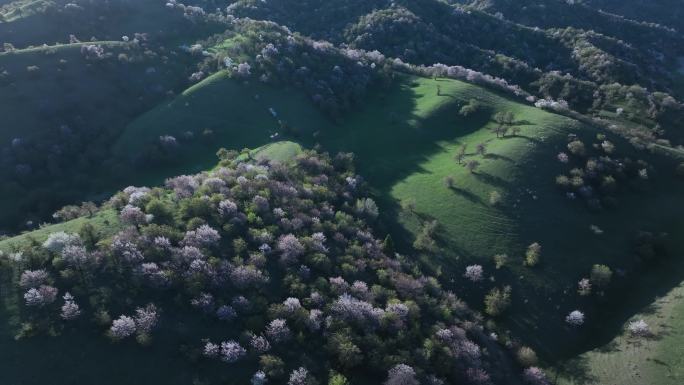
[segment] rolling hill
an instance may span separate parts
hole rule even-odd
[[[638,231],[671,232],[670,253],[680,252],[678,211],[669,209],[682,188],[655,176],[647,190],[626,187],[620,195],[617,208],[591,212],[582,203],[568,199],[553,183],[564,167],[555,159],[559,151],[567,151],[568,135],[575,135],[589,143],[599,132],[571,119],[528,106],[467,83],[453,80],[401,76],[388,88],[373,93],[365,104],[336,125],[324,116],[298,91],[233,80],[227,73],[218,73],[132,122],[113,148],[123,157],[145,157],[145,152],[155,148],[160,136],[195,132],[197,137],[182,142],[174,156],[178,163],[144,166],[129,175],[132,183],[154,184],[176,174],[196,172],[211,167],[215,152],[221,147],[239,149],[286,138],[310,146],[316,144],[329,151],[346,151],[355,153],[359,173],[365,177],[384,213],[385,230],[394,236],[399,247],[410,247],[427,221],[437,220],[436,249],[424,254],[423,261],[437,272],[450,288],[463,295],[474,308],[482,308],[481,301],[488,287],[509,285],[513,287],[514,310],[494,324],[505,338],[533,346],[548,363],[569,357],[613,333],[643,305],[643,301],[620,300],[608,306],[600,299],[588,300],[575,294],[577,280],[589,274],[592,264],[605,264],[624,273],[626,278],[615,278],[617,288],[636,281],[633,241]],[[610,323],[590,325],[582,332],[570,331],[564,324],[564,315],[580,306],[590,319],[600,317],[609,309],[622,315]],[[518,133],[498,139],[493,132],[495,112],[513,112]],[[466,265],[482,264],[490,281],[474,285],[460,278]],[[543,246],[542,263],[536,267],[523,266],[525,247],[535,241]],[[473,174],[454,160],[454,155],[464,143],[467,147],[464,163],[476,159],[481,165]],[[458,111],[474,99],[483,107],[476,113],[463,118]],[[501,269],[494,269],[492,255],[507,252],[510,262]],[[618,138],[611,138],[626,155],[639,156]],[[477,155],[474,151],[479,143],[486,143],[487,155]],[[580,376],[578,367],[564,368],[565,376]],[[491,192],[501,193],[502,203],[490,204]],[[451,176],[454,181],[451,187],[445,186],[444,179]],[[676,285],[676,271],[668,284]],[[592,227],[602,230],[598,235]]]
[[[553,182],[564,169],[556,159],[557,152],[567,151],[568,135],[576,135],[589,143],[599,132],[570,119],[518,103],[466,83],[445,79],[403,78],[388,89],[377,92],[356,112],[336,126],[322,117],[301,97],[282,98],[282,90],[260,85],[236,83],[225,74],[219,74],[196,85],[170,104],[163,105],[132,124],[116,146],[123,155],[146,149],[162,135],[178,135],[189,128],[212,130],[212,139],[184,144],[178,151],[179,166],[164,170],[166,176],[205,169],[220,146],[237,149],[263,142],[279,130],[268,108],[273,108],[297,136],[284,136],[308,145],[319,144],[328,151],[349,151],[355,153],[360,174],[365,177],[392,223],[400,224],[388,230],[403,239],[415,239],[426,220],[438,220],[440,249],[427,259],[436,268],[441,269],[447,280],[460,277],[465,266],[475,263],[484,265],[500,285],[514,286],[515,309],[505,325],[528,344],[532,344],[550,359],[565,356],[583,347],[580,336],[564,327],[564,316],[576,307],[586,307],[588,315],[598,317],[604,304],[594,304],[575,295],[577,281],[588,275],[593,264],[607,264],[613,268],[631,272],[636,268],[633,246],[635,236],[641,231],[671,232],[673,254],[683,249],[676,235],[682,230],[677,221],[679,213],[668,209],[680,193],[681,184],[671,187],[665,168],[661,180],[656,173],[647,191],[626,187],[616,208],[593,212],[577,201],[569,200]],[[498,111],[512,111],[521,130],[518,135],[497,139],[491,131],[496,125],[490,118]],[[538,268],[524,267],[522,263],[526,246],[534,242],[543,244],[543,261]],[[482,164],[475,174],[455,162],[453,156],[462,144],[468,145],[466,160],[475,159]],[[456,291],[471,293],[472,304],[481,302],[485,289],[457,280]],[[457,111],[471,99],[476,99],[488,108],[473,116],[462,118]],[[494,269],[492,257],[500,253],[509,253],[510,265],[502,270]],[[488,201],[493,190],[504,196],[502,204],[493,206]],[[478,143],[487,143],[488,155],[480,156],[473,154]],[[618,138],[612,138],[630,156],[639,156]],[[238,104],[224,101],[226,95],[243,95]],[[443,184],[448,175],[454,178],[454,186],[450,189]],[[412,209],[401,208],[400,202],[414,200]],[[600,236],[592,231],[592,225],[602,230]],[[590,340],[596,337],[589,331],[583,336]],[[552,346],[544,342],[551,338],[556,342]],[[156,173],[148,167],[143,173]]]

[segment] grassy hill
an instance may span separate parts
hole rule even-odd
[[[681,186],[670,186],[664,169],[661,181],[655,176],[648,192],[627,188],[616,209],[593,213],[577,201],[570,200],[555,186],[554,178],[564,170],[555,158],[558,151],[566,151],[567,135],[575,134],[589,142],[598,132],[570,119],[515,102],[467,83],[445,79],[403,78],[388,89],[378,91],[341,123],[333,124],[319,115],[304,98],[262,85],[236,83],[221,72],[190,89],[173,102],[159,107],[132,124],[115,147],[122,155],[133,149],[143,151],[162,134],[177,135],[189,129],[199,133],[208,128],[214,133],[206,139],[186,142],[176,155],[179,165],[161,170],[146,168],[140,172],[143,180],[157,173],[157,179],[180,172],[190,172],[207,167],[219,147],[239,148],[269,141],[269,135],[279,132],[276,121],[268,110],[273,108],[297,136],[284,136],[308,145],[318,142],[326,150],[355,152],[360,173],[375,190],[377,200],[387,214],[392,232],[410,243],[426,220],[438,220],[439,250],[425,259],[443,272],[445,280],[454,282],[454,289],[475,304],[481,303],[487,285],[468,285],[460,277],[466,264],[480,263],[493,277],[495,285],[513,285],[514,309],[504,324],[526,343],[534,345],[546,357],[566,356],[582,346],[581,337],[596,338],[592,333],[578,333],[564,327],[564,316],[578,306],[597,318],[600,307],[575,295],[577,280],[589,274],[592,264],[603,263],[614,269],[628,270],[634,267],[633,238],[638,231],[670,231],[674,240],[682,230],[678,223],[678,211],[669,209],[676,202]],[[498,111],[512,111],[521,133],[498,140],[490,130],[496,125],[490,118]],[[543,262],[536,268],[523,267],[524,247],[537,241],[543,245]],[[466,160],[477,160],[482,164],[476,173],[470,173],[452,159],[457,147],[468,144]],[[471,99],[477,99],[487,108],[465,119],[457,111]],[[494,270],[492,255],[506,252],[509,256],[510,264],[502,270]],[[493,190],[504,196],[502,205],[492,206],[488,198]],[[488,155],[474,155],[477,143],[487,143]],[[611,138],[626,154],[634,155],[620,139]],[[454,187],[447,188],[443,181],[448,175],[454,178]],[[412,209],[401,208],[400,201],[414,201]],[[634,313],[638,304],[620,303]],[[592,225],[602,229],[601,236],[592,232]],[[682,250],[681,244],[672,244],[673,250]]]
[[[598,132],[571,119],[516,102],[468,83],[451,80],[402,77],[387,89],[378,90],[337,125],[322,115],[304,96],[293,90],[275,88],[257,83],[238,82],[221,72],[195,85],[170,102],[162,104],[133,122],[112,148],[121,157],[144,157],[164,134],[182,137],[187,130],[193,132],[193,139],[183,139],[173,155],[175,164],[157,166],[152,163],[134,169],[128,176],[137,183],[155,184],[175,174],[195,172],[210,167],[220,146],[239,150],[285,138],[306,145],[320,144],[326,150],[355,152],[359,172],[372,188],[397,243],[406,247],[415,239],[426,221],[436,220],[439,225],[436,236],[438,249],[425,255],[424,260],[442,275],[443,282],[478,309],[485,294],[490,287],[509,285],[513,288],[513,310],[498,323],[502,331],[511,330],[509,337],[534,347],[546,359],[568,358],[599,341],[609,340],[620,331],[619,327],[644,305],[644,300],[608,302],[580,298],[575,294],[577,281],[588,275],[592,265],[600,263],[629,272],[634,268],[633,239],[637,231],[670,232],[672,253],[684,250],[676,235],[681,233],[678,210],[671,210],[683,186],[670,184],[664,167],[661,180],[655,173],[647,192],[629,187],[620,195],[617,208],[592,213],[580,202],[570,200],[554,185],[555,176],[565,171],[555,158],[559,151],[566,151],[567,137],[571,133],[590,143]],[[501,139],[494,137],[494,113],[510,110],[521,132]],[[589,322],[584,331],[569,330],[564,323],[565,314],[578,307],[586,312]],[[474,285],[460,278],[466,265],[483,264],[489,281]],[[542,264],[533,268],[523,266],[525,247],[535,241],[543,246]],[[453,159],[456,150],[467,144],[466,161],[477,160],[482,165],[472,174]],[[463,118],[457,111],[474,98],[484,106],[478,113]],[[493,268],[492,255],[507,252],[510,262],[500,270]],[[609,310],[620,314],[605,325],[591,322]],[[665,284],[664,291],[677,285],[677,273],[673,270]],[[493,190],[504,196],[501,204],[493,205],[488,201]],[[610,137],[625,154],[636,156],[620,139]],[[636,277],[632,274],[626,278],[615,277],[617,287],[624,287]],[[576,377],[588,372],[585,367],[562,371]],[[478,143],[487,143],[487,156],[474,154]],[[298,152],[295,145],[285,150],[275,145],[275,152],[290,154]],[[453,188],[443,184],[446,176],[454,177]],[[604,231],[599,235],[591,230],[594,225]],[[287,131],[280,128],[278,119],[286,123]],[[655,295],[649,289],[647,299]]]
[[[45,241],[50,234],[58,232],[77,233],[87,224],[92,226],[99,232],[102,237],[110,236],[120,230],[120,226],[117,214],[114,210],[109,209],[98,212],[91,217],[82,217],[69,221],[51,225],[44,226],[39,229],[0,241],[0,252],[11,253],[13,251],[33,242],[41,243]]]
[[[589,0],[577,5],[554,1],[462,0],[373,1],[345,0],[299,4],[283,1],[190,0],[183,3],[205,7],[206,15],[194,15],[182,5],[167,7],[163,1],[0,0],[0,43],[9,43],[0,54],[0,210],[0,232],[47,218],[56,207],[79,200],[99,200],[125,185],[161,185],[166,178],[211,169],[218,149],[260,148],[240,155],[249,158],[290,159],[309,147],[354,153],[357,171],[370,188],[382,216],[372,224],[382,236],[390,233],[398,252],[418,257],[444,285],[477,310],[485,311],[484,298],[492,288],[511,287],[513,305],[502,315],[485,318],[502,345],[533,347],[560,385],[620,383],[666,385],[682,383],[684,306],[682,283],[684,276],[684,229],[681,203],[684,181],[674,178],[675,163],[681,162],[679,124],[683,107],[660,90],[679,95],[684,87],[680,33],[663,26],[639,22],[657,20],[676,28],[681,7],[643,5],[626,7],[613,0]],[[396,63],[382,66],[383,80],[368,81],[371,71],[355,60],[355,49],[375,50],[415,65],[433,63],[459,64],[506,79],[536,96],[567,100],[572,108],[614,125],[613,134],[469,83],[447,79],[420,78],[391,72]],[[119,229],[117,213],[107,209],[94,216],[45,227],[0,241],[0,251],[8,253],[23,245],[43,241],[52,231],[76,232],[88,223],[107,236]],[[330,119],[319,107],[325,93],[348,84],[363,91],[347,102],[359,103]],[[612,269],[612,282],[604,290],[596,285],[591,295],[579,295],[578,284],[598,263]],[[19,354],[0,348],[0,360],[18,367],[41,343],[53,357],[68,340],[32,342]],[[647,339],[630,338],[625,325],[643,317],[655,333]],[[183,374],[196,363],[185,363],[164,375],[166,383],[200,382]],[[618,132],[673,156],[669,159],[633,148]],[[251,77],[224,70],[224,59],[253,66]],[[586,324],[576,329],[564,322],[567,314],[577,308],[586,314]],[[541,245],[541,260],[535,267],[525,263],[526,248],[535,243]],[[485,279],[474,283],[463,277],[466,266],[483,265]],[[593,190],[558,186],[558,175],[593,184]],[[83,355],[101,355],[98,361],[113,360],[95,344],[80,341]],[[306,36],[345,44],[334,50],[321,42],[305,41],[311,52],[294,50]],[[53,373],[55,364],[43,363],[32,381],[50,382],[42,373]],[[589,155],[563,157],[578,138]],[[511,115],[507,136],[494,134],[504,113]],[[124,346],[116,351],[126,368],[142,354],[128,355]],[[81,50],[92,43],[104,49],[105,59]],[[108,382],[137,382],[123,373],[111,373]],[[70,40],[70,34],[89,43],[43,45]],[[214,74],[185,90],[191,72],[195,79]],[[473,102],[479,106],[471,115],[459,112]],[[500,267],[493,257],[507,254],[507,262]],[[9,337],[9,329],[0,324],[0,336]],[[152,369],[140,374],[159,381]],[[95,383],[98,372],[85,375]],[[160,366],[152,357],[147,366]]]
[[[420,79],[389,92],[386,100],[379,100],[365,106],[372,114],[358,115],[343,126],[322,134],[320,141],[326,147],[357,153],[360,171],[377,190],[385,208],[394,207],[395,217],[412,238],[419,233],[424,222],[437,219],[440,248],[429,257],[430,262],[443,269],[446,279],[458,283],[453,288],[459,293],[468,293],[471,302],[481,302],[484,289],[460,280],[466,265],[480,263],[494,276],[497,284],[513,286],[515,304],[506,325],[525,341],[549,357],[573,351],[578,335],[563,326],[564,316],[575,307],[592,307],[574,295],[577,281],[588,274],[593,264],[600,263],[616,268],[630,269],[634,234],[641,230],[672,232],[673,239],[684,230],[677,219],[679,212],[670,210],[680,193],[681,185],[674,190],[668,181],[663,181],[646,193],[631,192],[621,197],[618,209],[595,213],[589,212],[582,204],[568,200],[555,186],[553,180],[562,170],[555,158],[557,152],[565,150],[568,133],[591,139],[597,132],[571,120],[510,101],[461,82]],[[486,117],[459,118],[455,111],[470,98],[477,98],[492,111],[513,111],[522,130],[519,136],[498,139],[488,130],[494,126]],[[523,267],[524,248],[534,242],[542,243],[544,260],[537,268]],[[468,144],[468,159],[477,159],[481,164],[479,170],[472,174],[452,160],[458,146]],[[508,252],[510,263],[503,271],[494,272],[492,255]],[[503,203],[494,207],[488,202],[492,190],[504,195]],[[480,157],[473,154],[477,143],[488,143],[488,154]],[[388,116],[397,111],[407,111],[393,124]],[[411,210],[396,206],[401,201],[414,201]],[[449,176],[455,178],[454,187],[445,187],[443,179]],[[603,235],[596,235],[591,232],[591,225],[604,229]],[[437,83],[441,88],[441,96],[436,95]],[[679,243],[672,248],[684,250]]]
[[[300,93],[288,88],[279,89],[257,83],[245,84],[232,80],[226,72],[220,72],[191,87],[172,100],[161,104],[132,122],[112,146],[114,156],[126,159],[143,157],[158,144],[160,136],[170,135],[179,139],[180,146],[173,154],[172,164],[138,169],[132,179],[148,183],[181,173],[196,172],[215,165],[215,153],[222,147],[237,149],[257,147],[270,141],[269,136],[279,132],[278,120],[271,115],[268,108],[274,108],[280,119],[288,121],[294,129],[310,140],[312,132],[331,126],[330,121],[324,116]],[[190,132],[193,139],[185,139]]]

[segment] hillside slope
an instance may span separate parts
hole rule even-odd
[[[165,383],[245,384],[252,378],[281,382],[316,384],[337,377],[337,382],[365,385],[397,381],[451,383],[482,381],[492,384],[518,384],[519,370],[507,357],[506,348],[492,341],[477,314],[409,259],[393,253],[388,256],[366,221],[373,218],[355,209],[355,201],[364,199],[365,188],[348,183],[355,178],[352,158],[306,151],[287,141],[252,152],[249,157],[222,156],[218,166],[209,172],[175,178],[158,189],[130,188],[116,194],[103,208],[118,213],[122,229],[113,235],[52,234],[45,242],[21,246],[22,254],[0,259],[1,290],[0,339],[9,349],[0,349],[4,362],[19,362],[43,342],[46,360],[41,360],[29,374],[21,364],[4,370],[5,378],[17,383],[37,383],[50,373],[55,384],[71,384],[75,376],[89,380],[117,365],[121,371],[96,382],[110,384],[120,380],[136,383],[154,378]],[[152,364],[164,360],[175,364],[160,374],[155,366],[138,370],[131,358],[147,355],[141,362]],[[98,343],[101,333],[110,338],[112,347]],[[62,343],[62,355],[53,358],[55,343]],[[10,332],[16,333],[16,341],[8,342]],[[78,344],[63,344],[70,336]],[[58,292],[64,296],[65,306],[57,298]],[[143,347],[133,348],[134,340]]]
[[[438,220],[439,251],[427,259],[461,290],[471,293],[469,300],[477,307],[487,286],[468,285],[458,278],[467,264],[480,263],[499,285],[513,285],[515,304],[513,312],[504,325],[515,330],[514,334],[549,357],[564,356],[584,345],[577,334],[566,329],[563,321],[565,314],[579,305],[591,314],[594,304],[574,294],[577,281],[588,274],[594,264],[600,263],[628,271],[635,269],[634,238],[639,231],[672,232],[672,240],[677,240],[679,211],[668,209],[678,197],[680,186],[673,190],[665,168],[661,180],[656,173],[646,192],[628,182],[620,189],[617,208],[591,212],[581,202],[570,200],[555,184],[555,177],[570,168],[555,160],[558,152],[567,151],[568,135],[576,135],[589,144],[599,132],[569,119],[509,100],[470,84],[443,79],[406,78],[372,95],[365,105],[336,125],[320,117],[305,100],[297,97],[282,98],[279,90],[260,85],[236,83],[221,73],[197,85],[171,104],[163,106],[135,122],[117,145],[122,153],[127,149],[150,149],[160,135],[177,135],[190,127],[211,129],[213,139],[185,142],[175,155],[182,163],[166,172],[189,172],[205,166],[208,158],[222,145],[238,149],[282,132],[268,109],[273,108],[297,136],[286,136],[306,144],[320,143],[323,149],[354,152],[358,161],[359,170],[373,189],[390,222],[401,224],[390,229],[399,240],[416,238],[426,220]],[[498,140],[491,130],[498,125],[491,120],[494,113],[511,111],[521,132]],[[534,241],[543,244],[543,262],[536,269],[523,266],[524,249]],[[471,174],[452,158],[462,144],[468,145],[465,162],[477,159],[481,168]],[[478,99],[484,107],[478,114],[463,118],[457,111],[472,99]],[[491,257],[499,253],[509,253],[509,267],[495,271]],[[220,108],[226,103],[218,95],[244,94],[236,108]],[[493,190],[504,196],[503,203],[494,206],[488,203]],[[634,156],[628,145],[613,137],[624,155]],[[475,155],[476,145],[487,144],[487,156]],[[450,175],[455,180],[452,188],[445,187],[443,180]],[[412,203],[410,208],[400,208],[401,201]],[[601,230],[601,235],[593,234],[592,225]],[[552,346],[544,342],[551,338],[556,342]],[[621,304],[635,310],[633,304]],[[679,243],[672,250],[682,250]],[[154,167],[145,171],[154,174]]]
[[[599,338],[593,345],[592,349],[567,360],[557,363],[550,376],[560,385],[601,384],[618,383],[628,385],[642,384],[647,380],[649,384],[668,385],[678,385],[684,380],[682,344],[684,340],[682,325],[684,325],[684,283],[680,280],[684,273],[684,264],[681,259],[664,264],[643,275],[637,283],[625,290],[624,295],[633,302],[642,305],[636,313],[623,313],[606,317],[607,322],[614,330],[614,339]],[[647,336],[635,335],[629,330],[631,322],[644,321],[649,329]]]
[[[86,177],[107,159],[110,144],[127,122],[164,99],[167,93],[183,86],[187,83],[184,65],[187,61],[186,57],[162,58],[165,52],[157,51],[143,43],[116,41],[98,41],[31,48],[0,53],[0,114],[4,117],[0,137],[0,174],[5,182],[0,187],[0,208],[3,212],[0,224],[1,229],[17,228],[21,220],[44,219],[62,205],[85,198],[88,194],[102,189],[105,181]]]
[[[435,270],[446,285],[463,295],[474,308],[482,308],[482,299],[488,288],[511,285],[514,304],[509,314],[495,322],[504,340],[512,339],[532,346],[549,362],[572,355],[599,341],[610,337],[616,329],[643,306],[643,301],[617,301],[609,306],[599,300],[582,298],[575,295],[577,280],[588,275],[592,265],[602,263],[626,274],[626,278],[616,277],[616,289],[638,279],[633,271],[640,264],[633,248],[635,234],[641,231],[670,232],[669,255],[681,253],[679,212],[670,208],[681,192],[681,185],[668,182],[668,168],[658,166],[647,186],[627,179],[619,189],[617,207],[591,212],[581,201],[569,199],[555,184],[555,177],[571,168],[555,159],[559,152],[567,152],[568,136],[573,135],[590,145],[599,132],[570,119],[513,101],[474,85],[453,80],[402,76],[388,88],[374,91],[365,103],[337,124],[324,117],[308,99],[295,90],[276,88],[258,83],[237,81],[222,71],[134,121],[113,148],[122,157],[145,163],[127,176],[137,184],[155,184],[178,173],[192,173],[208,168],[215,153],[221,146],[236,150],[284,138],[332,151],[353,151],[360,170],[384,212],[383,223],[403,250],[419,237],[425,223],[436,219],[438,226],[434,236],[437,248],[426,252],[423,261]],[[567,328],[564,323],[566,313],[580,307],[591,321],[609,310],[621,315],[606,324],[592,323],[581,333]],[[159,136],[177,135],[179,146],[162,155],[176,160],[176,164],[143,162],[159,155]],[[498,138],[492,130],[498,126],[493,117],[498,112],[512,112],[517,133]],[[474,284],[460,278],[466,265],[483,264],[489,282]],[[543,249],[541,265],[534,267],[523,266],[526,246],[539,241]],[[480,166],[472,173],[453,158],[463,144],[467,145],[463,163],[477,160]],[[610,137],[623,156],[638,156],[621,139]],[[493,254],[507,253],[510,261],[501,269],[494,269]],[[477,99],[480,109],[465,118],[458,110]],[[676,285],[678,275],[673,269],[666,285]],[[489,202],[494,190],[503,197],[500,203]],[[479,143],[486,145],[486,155],[476,154]],[[447,177],[453,177],[451,188],[444,185]]]

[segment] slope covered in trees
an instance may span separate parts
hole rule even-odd
[[[211,140],[198,138],[183,142],[169,154],[179,162],[167,168],[165,161],[150,169],[150,159],[157,159],[159,136],[181,136],[188,130],[211,129],[210,139],[236,141],[235,150],[264,140],[276,134],[330,150],[354,152],[362,174],[374,190],[387,226],[405,248],[415,241],[428,264],[441,273],[446,285],[464,293],[471,306],[484,310],[484,294],[496,287],[512,286],[513,306],[496,323],[504,336],[532,345],[547,360],[565,357],[606,331],[598,324],[579,332],[566,327],[564,315],[579,307],[591,319],[600,319],[608,309],[626,314],[637,310],[642,302],[619,302],[607,308],[602,298],[621,291],[622,286],[638,280],[638,271],[652,265],[637,249],[640,232],[673,233],[665,240],[667,248],[647,258],[662,259],[683,249],[676,242],[678,210],[669,210],[680,194],[681,184],[670,185],[674,170],[662,159],[646,164],[621,138],[603,134],[572,120],[500,97],[479,87],[448,79],[401,78],[388,88],[368,96],[365,105],[334,125],[302,97],[284,97],[283,92],[298,96],[298,91],[235,81],[228,72],[221,72],[201,82],[169,105],[162,106],[133,123],[116,147],[121,154],[143,159],[149,172],[172,174],[210,163]],[[578,281],[589,276],[593,265],[606,265],[624,275],[607,288],[599,288],[589,297],[576,294]],[[473,283],[448,277],[460,277],[469,265],[483,266],[485,277],[494,277],[496,284]],[[623,171],[595,174],[595,162],[625,161],[626,157],[634,157]],[[535,241],[543,246],[538,266],[525,266],[525,249]],[[570,177],[580,175],[581,185],[557,185],[557,176],[564,174]],[[244,95],[239,105],[226,110],[221,96]],[[514,117],[500,133],[500,116],[508,112]],[[640,179],[634,167],[647,167],[650,180]],[[426,238],[424,232],[433,220],[437,227]],[[571,153],[580,141],[585,153]],[[465,113],[467,106],[474,106],[474,113]],[[605,178],[615,184],[601,186]],[[507,255],[507,259],[497,261],[496,256]],[[277,119],[269,110],[277,111]]]
[[[102,209],[115,209],[123,229],[112,236],[102,236],[82,229],[80,233],[52,232],[44,242],[18,246],[13,244],[2,261],[4,302],[10,305],[10,315],[17,318],[17,335],[20,340],[47,333],[67,336],[99,330],[118,344],[131,344],[133,339],[143,346],[176,341],[183,344],[185,358],[217,369],[192,372],[207,383],[244,383],[251,380],[310,384],[336,377],[352,377],[355,383],[443,383],[513,383],[521,370],[513,367],[476,317],[455,294],[442,288],[436,279],[422,274],[418,265],[382,246],[368,225],[379,213],[360,209],[359,202],[372,206],[349,155],[328,156],[307,151],[284,162],[246,160],[224,151],[220,165],[212,172],[168,179],[165,188],[128,188],[113,197]],[[9,370],[10,378],[20,379],[21,371]],[[75,370],[73,361],[62,369]]]

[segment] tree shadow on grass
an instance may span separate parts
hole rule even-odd
[[[617,352],[621,350],[617,341],[611,341],[611,342],[599,348],[598,351],[602,352],[603,353]]]
[[[467,190],[460,188],[456,186],[452,186],[448,188],[450,190],[456,194],[474,203],[482,205],[485,205],[485,202],[477,195]]]
[[[475,114],[467,118],[458,117],[454,111],[456,103],[445,103],[426,117],[419,115],[416,109],[419,96],[407,81],[398,81],[387,89],[378,91],[385,99],[373,94],[369,96],[363,110],[351,115],[338,126],[322,136],[321,143],[327,150],[354,152],[357,157],[357,165],[360,172],[378,191],[387,192],[399,181],[421,170],[420,165],[426,161],[434,154],[443,150],[442,143],[446,141],[450,142],[485,127],[489,120],[489,114]],[[382,116],[392,115],[392,122],[388,122]]]
[[[533,123],[528,120],[521,120],[517,121],[514,121],[512,124],[512,126],[526,126],[533,125]]]
[[[560,377],[566,378],[572,380],[573,383],[585,385],[598,384],[598,378],[590,374],[590,366],[588,360],[582,356],[574,359],[566,361],[556,366],[555,378],[553,378],[553,383],[557,383]]]
[[[511,184],[507,181],[499,177],[489,174],[482,172],[477,172],[472,174],[478,179],[488,184],[502,188],[509,188]]]
[[[535,144],[542,144],[544,143],[540,140],[536,138],[524,135],[519,134],[515,135],[511,135],[506,137],[515,138],[520,138],[526,140]]]
[[[664,367],[670,372],[672,371],[671,365],[661,360],[653,358],[647,358],[646,360],[654,363],[657,365]]]
[[[489,153],[484,156],[485,159],[500,160],[505,161],[509,163],[515,163],[515,160],[511,158],[506,156],[493,153]]]

